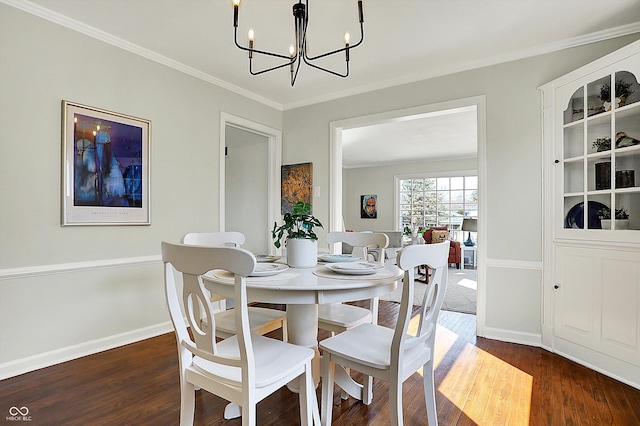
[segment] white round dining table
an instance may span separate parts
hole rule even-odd
[[[286,304],[288,342],[315,349],[317,354],[314,364],[314,380],[319,381],[319,356],[317,347],[318,327],[318,304],[332,303],[361,300],[388,294],[394,290],[403,273],[397,266],[390,262],[371,275],[345,275],[329,269],[325,263],[319,263],[316,267],[304,269],[290,268],[273,276],[247,277],[247,297],[250,302],[258,302],[280,304]],[[210,292],[229,298],[234,298],[233,278],[231,274],[225,271],[211,271],[203,276],[204,285]],[[360,394],[356,388],[348,389],[342,388],[357,398]]]

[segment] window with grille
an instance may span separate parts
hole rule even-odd
[[[413,178],[400,180],[400,230],[409,227],[412,231],[420,227],[447,226],[451,230],[459,230],[465,217],[477,218],[478,206],[478,181],[477,176],[455,176],[451,177]]]

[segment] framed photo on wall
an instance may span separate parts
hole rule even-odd
[[[150,225],[150,143],[151,121],[62,100],[62,225]]]
[[[360,199],[361,213],[361,219],[377,219],[377,195],[361,195]]]

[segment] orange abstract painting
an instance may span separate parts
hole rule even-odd
[[[281,169],[281,208],[282,214],[292,211],[293,205],[300,201],[307,203],[312,204],[313,182],[313,167],[311,162],[291,165],[283,165]]]

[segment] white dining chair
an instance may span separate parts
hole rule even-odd
[[[318,312],[318,326],[320,329],[327,330],[333,333],[339,333],[357,326],[364,323],[377,323],[378,311],[378,298],[371,298],[369,309],[341,303],[325,304],[319,305]],[[388,245],[388,239],[387,235],[383,233],[361,232],[329,232],[325,238],[328,244],[345,243],[353,247],[352,255],[368,261],[368,248],[376,248],[378,251],[378,257],[374,262],[384,266],[384,250]]]
[[[445,242],[427,245],[411,245],[398,252],[397,263],[404,272],[401,302],[397,322],[394,329],[374,324],[363,324],[355,328],[321,341],[319,345],[323,355],[321,368],[322,376],[322,397],[321,420],[323,426],[331,426],[333,401],[334,375],[335,364],[355,370],[367,376],[381,379],[389,384],[389,409],[391,425],[403,425],[402,394],[402,383],[410,376],[422,367],[428,424],[434,426],[438,424],[435,402],[434,371],[433,360],[437,319],[446,293],[449,246],[449,240]],[[419,314],[417,331],[409,331],[413,304],[415,267],[426,264],[431,268],[432,272]],[[364,399],[368,392],[363,392],[363,402],[368,405],[372,401]]]
[[[256,262],[254,255],[244,249],[231,247],[207,247],[161,242],[162,255],[165,272],[165,286],[167,303],[176,334],[179,360],[181,397],[180,426],[193,425],[195,409],[195,386],[204,389],[241,407],[242,425],[256,425],[256,405],[265,398],[291,381],[298,379],[300,384],[299,397],[301,425],[311,425],[317,416],[317,404],[310,364],[315,354],[313,349],[284,342],[250,332],[247,304],[246,277],[255,270]],[[212,304],[201,277],[205,273],[214,269],[222,269],[234,274],[235,321],[237,334],[218,342],[214,333],[215,323]],[[212,327],[202,328],[194,310],[196,305],[202,305],[206,316]],[[182,274],[182,291],[177,290],[175,273]],[[190,336],[185,317],[193,337]]]
[[[249,317],[249,321],[252,332],[264,335],[275,330],[282,329],[283,341],[287,341],[286,316],[286,312],[279,310],[253,306],[248,307]],[[183,244],[206,246],[210,247],[227,246],[233,246],[238,247],[245,243],[245,237],[241,232],[229,231],[227,232],[212,232],[190,233],[186,234],[181,240]],[[218,301],[222,310],[215,313],[216,321],[216,335],[221,338],[226,338],[236,334],[236,329],[233,309],[226,309],[226,298],[212,293],[210,300],[214,302]]]
[[[377,323],[378,315],[379,297],[369,298],[369,309],[342,303],[322,304],[318,306],[318,328],[329,331],[334,335],[351,329],[365,323]],[[385,256],[385,249],[388,245],[388,237],[385,233],[363,232],[328,232],[326,239],[327,243],[331,244],[338,243],[345,243],[352,247],[352,255],[366,261],[370,261],[369,248],[377,249],[377,258],[372,261],[383,267]],[[372,383],[372,377],[363,376],[363,392],[371,393]],[[347,400],[348,396],[346,391],[342,391],[342,398]]]

